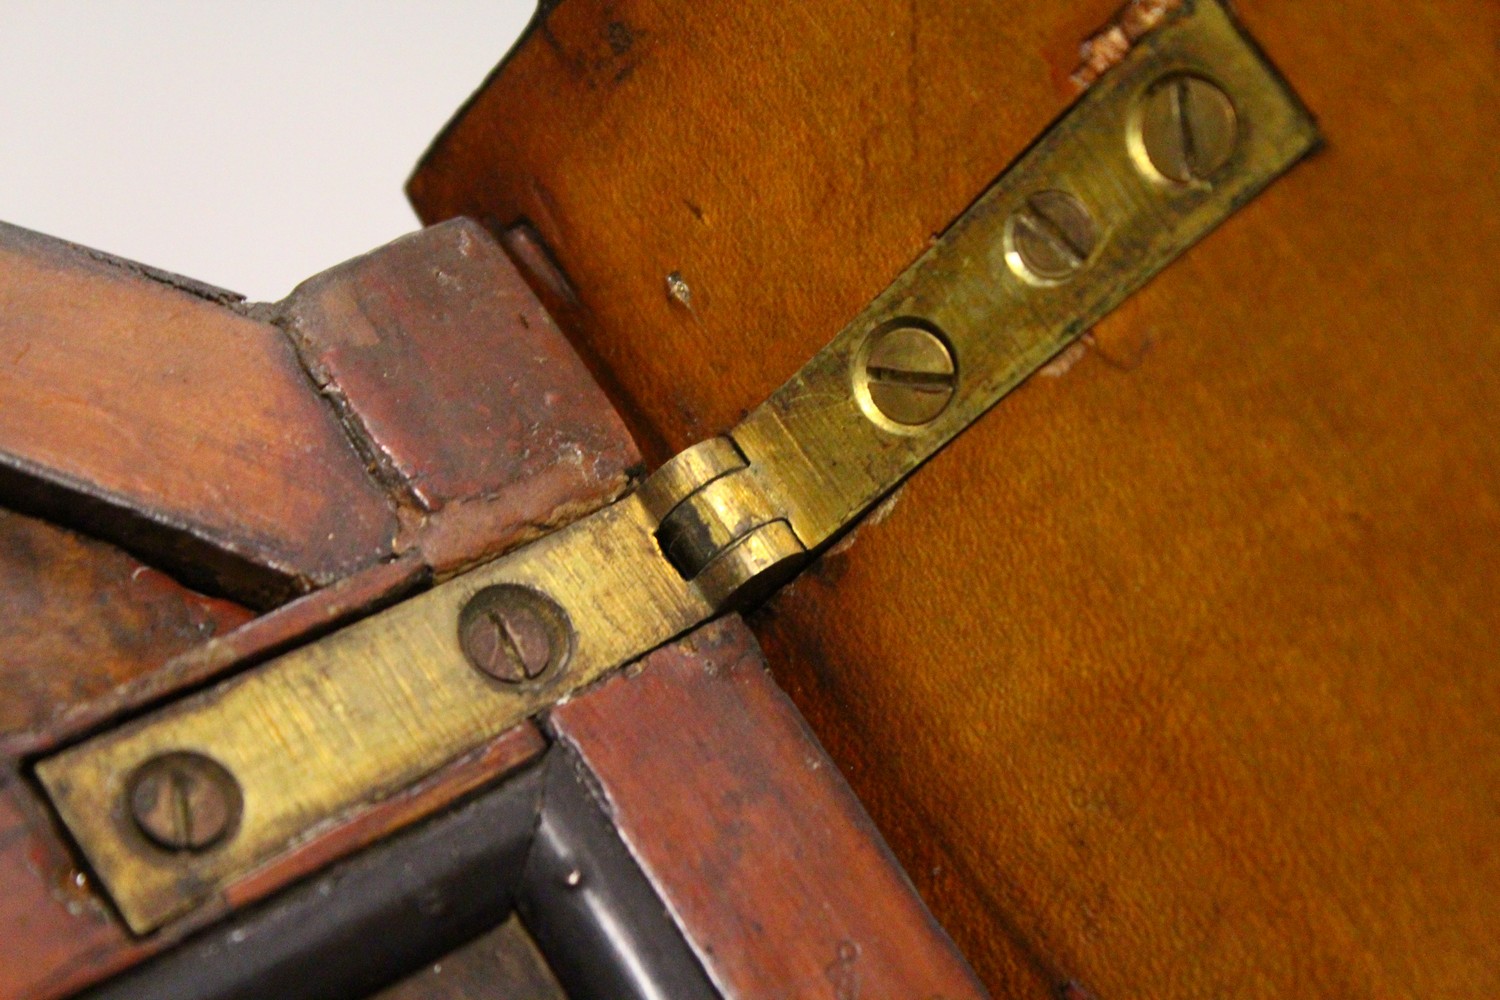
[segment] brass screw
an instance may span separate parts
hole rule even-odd
[[[1098,231],[1093,217],[1080,200],[1065,191],[1049,190],[1033,194],[1012,214],[1007,227],[1008,260],[1022,276],[1049,282],[1065,280],[1082,268],[1097,245]]]
[[[570,651],[570,632],[565,614],[555,603],[534,591],[516,585],[500,585],[480,590],[460,612],[459,639],[465,655],[475,667],[492,678],[508,684],[517,684],[538,678],[549,670],[561,666]]]
[[[1233,104],[1221,88],[1200,77],[1178,73],[1158,81],[1145,94],[1140,113],[1140,136],[1142,145],[1152,167],[1164,178],[1182,184],[1205,183],[1228,163],[1238,143],[1237,117]]]
[[[205,755],[180,751],[164,754],[147,761],[136,770],[126,786],[130,813],[140,831],[153,843],[168,850],[182,852],[200,852],[213,846],[226,837],[237,823],[242,807],[242,795],[237,781],[223,766]]]
[[[914,426],[930,422],[945,409],[956,389],[956,371],[952,353],[942,339],[928,330],[916,326],[900,325],[879,330],[872,338],[865,353],[863,369],[865,389],[872,404],[885,417],[899,424]]]

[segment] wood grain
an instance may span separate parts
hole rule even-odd
[[[622,838],[672,914],[715,985],[727,999],[790,996],[982,997],[986,995],[912,890],[852,794],[769,674],[753,638],[737,618],[709,625],[647,656],[639,665],[551,711],[547,726],[586,762]]]
[[[0,631],[8,639],[0,670],[7,696],[0,718],[0,883],[6,886],[0,937],[27,945],[0,952],[0,997],[55,998],[137,963],[234,907],[242,906],[435,811],[540,751],[538,731],[526,724],[384,800],[361,802],[182,922],[144,939],[130,936],[76,860],[17,758],[56,749],[103,725],[315,637],[458,570],[605,504],[627,486],[639,457],[617,415],[498,247],[477,226],[459,223],[429,230],[318,277],[277,307],[247,307],[224,292],[23,231],[0,227],[0,464],[10,461],[0,492],[151,556],[151,566],[113,546],[19,515],[0,512]],[[252,621],[246,609],[184,589],[162,569],[268,605],[319,588]],[[379,544],[355,544],[369,511],[377,511]],[[316,383],[284,328],[293,328]]]
[[[0,227],[0,359],[0,394],[0,500],[82,528],[137,553],[184,580],[262,609],[410,552],[440,576],[484,560],[611,500],[629,484],[640,457],[614,410],[501,249],[478,225],[456,222],[407,237],[311,279],[276,306],[248,306],[231,295],[13,227]]]
[[[171,658],[233,630],[252,616],[240,606],[198,595],[117,549],[38,520],[0,509],[0,691],[0,741],[53,725],[76,704],[98,699],[152,671]]]
[[[406,237],[304,282],[279,308],[280,319],[298,344],[310,372],[333,400],[407,514],[397,550],[416,551],[441,576],[485,559],[599,506],[623,491],[641,458],[618,416],[499,245],[478,224],[459,219]]]
[[[1249,206],[1095,330],[1087,346],[1035,379],[915,476],[891,508],[768,607],[759,624],[775,666],[938,913],[998,995],[1180,996],[1489,996],[1500,992],[1500,814],[1500,708],[1492,678],[1500,648],[1500,390],[1499,180],[1493,122],[1500,119],[1500,9],[1481,0],[1366,3],[1356,17],[1329,1],[1241,0],[1235,10],[1321,121],[1328,148]],[[1078,43],[1111,18],[1110,2],[979,5],[880,3],[850,10],[573,0],[554,11],[436,144],[408,189],[424,217],[530,218],[572,280],[582,306],[567,318],[587,353],[607,363],[631,414],[663,453],[723,430],[796,368],[905,265],[1068,102]],[[663,278],[677,271],[693,290],[691,309],[667,297]]]
[[[396,514],[346,438],[333,412],[318,399],[283,333],[269,323],[250,318],[226,292],[214,297],[196,286],[48,237],[0,224],[0,501],[79,526],[138,553],[201,587],[263,608],[391,555]]]

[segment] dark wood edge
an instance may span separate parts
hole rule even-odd
[[[547,712],[544,724],[555,743],[577,754],[620,839],[665,904],[716,988],[729,997],[848,995],[982,1000],[989,994],[924,904],[874,825],[792,703],[771,678],[757,642],[742,621],[732,616],[709,623]]]
[[[267,902],[226,921],[168,953],[81,995],[80,1000],[244,1000],[274,996],[281,1000],[355,1000],[394,981],[505,920],[513,910],[515,892],[536,827],[546,768],[535,764],[490,791],[286,891]]]
[[[981,998],[986,994],[925,908],[797,713],[769,677],[755,641],[740,621],[728,618],[665,647],[546,714],[551,743],[523,769],[485,786],[458,805],[333,865],[87,994],[85,1000],[159,996],[182,1000],[231,1000],[254,997],[355,999],[416,970],[517,914],[573,1000],[710,1000],[862,983],[901,995]]]
[[[289,568],[262,563],[225,547],[223,541],[205,538],[199,525],[144,509],[127,499],[110,494],[96,484],[82,482],[7,455],[0,455],[0,495],[8,508],[108,542],[148,564],[169,566],[173,577],[190,588],[212,595],[232,594],[233,599],[261,611],[275,607],[310,589],[313,584]],[[230,579],[237,581],[235,586],[224,585]]]
[[[554,745],[547,758],[542,812],[517,899],[519,915],[569,997],[575,1000],[653,1000],[663,996],[679,1000],[713,1000],[718,996],[664,904],[623,843],[592,784],[586,766],[569,747]]]
[[[717,1000],[718,996],[648,880],[635,863],[589,785],[585,767],[569,749],[554,745],[538,762],[437,817],[393,837],[217,925],[175,948],[80,995],[77,1000],[248,1000],[273,996],[281,1000],[357,1000],[410,974],[518,913],[556,976],[574,1000]]]

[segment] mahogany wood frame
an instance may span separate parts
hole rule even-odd
[[[6,376],[33,412],[0,420],[0,461],[29,486],[0,485],[0,501],[62,523],[0,512],[0,600],[42,594],[31,614],[0,619],[0,677],[14,694],[0,739],[0,930],[11,944],[0,958],[0,998],[50,1000],[88,988],[90,997],[362,996],[518,910],[573,996],[754,996],[771,984],[819,990],[859,981],[915,996],[980,997],[984,992],[913,891],[848,788],[768,674],[753,640],[737,619],[711,624],[397,795],[361,808],[284,854],[194,915],[143,939],[127,934],[26,772],[27,760],[183,692],[242,670],[608,501],[636,475],[637,452],[612,410],[507,259],[483,231],[465,221],[428,230],[315,278],[277,307],[241,305],[231,296],[40,236],[0,229],[0,342],[23,349],[44,337],[48,364]],[[138,400],[118,390],[120,372],[73,365],[102,327],[152,365],[156,311],[202,315],[198,349],[211,356],[218,337],[248,339],[278,359],[264,420],[232,424],[192,453],[119,456],[69,420],[58,399],[95,399],[117,425],[174,440],[253,359],[204,365]],[[306,472],[296,454],[350,470],[326,503],[392,512],[392,543],[331,552],[288,508],[214,505],[192,480],[230,466],[246,447],[280,456],[256,470],[262,499]],[[281,404],[322,422],[323,446],[282,435]],[[473,388],[452,379],[476,355],[493,370]],[[526,387],[501,403],[487,395],[497,383]],[[59,298],[58,287],[80,289],[85,308]],[[257,617],[241,603],[281,605]],[[501,415],[499,436],[479,413]],[[268,541],[255,525],[286,529]],[[235,598],[206,597],[186,581]],[[586,461],[555,462],[559,449]]]

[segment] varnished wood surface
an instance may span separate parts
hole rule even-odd
[[[1500,583],[1500,302],[1500,179],[1496,175],[1500,9],[1479,0],[1365,4],[1242,0],[1235,10],[1319,119],[1328,147],[1236,216],[918,474],[882,518],[778,598],[759,622],[774,664],[942,919],[1000,996],[1476,996],[1500,993],[1500,814],[1499,616],[1491,598]],[[530,38],[436,145],[409,188],[425,219],[468,213],[500,228],[529,217],[579,294],[569,329],[603,366],[661,455],[727,428],[832,335],[1069,102],[1078,43],[1110,17],[1113,0],[1002,5],[904,4],[732,7],[568,0]],[[692,288],[691,308],[665,293],[674,271]]]
[[[70,855],[33,793],[12,767],[0,774],[0,886],[0,926],[4,927],[6,947],[0,950],[0,995],[12,1000],[60,997],[102,975],[136,955],[125,939],[122,925],[98,899],[92,883]]]
[[[0,743],[7,737],[48,727],[78,704],[95,700],[155,669],[169,659],[237,628],[252,617],[248,610],[228,602],[201,596],[117,549],[39,520],[0,509],[0,710]]]
[[[544,743],[535,727],[528,722],[505,733],[481,750],[442,769],[420,784],[382,800],[361,805],[229,888],[223,896],[163,930],[144,937],[132,936],[70,849],[46,807],[9,762],[0,776],[0,899],[0,929],[9,945],[0,954],[0,996],[10,1000],[53,1000],[76,992],[162,953],[230,912],[244,907],[433,813],[478,787],[520,767],[539,753]]]
[[[198,585],[264,607],[312,584],[324,583],[391,554],[396,515],[342,431],[334,412],[317,398],[286,337],[273,325],[248,317],[233,296],[209,297],[191,283],[169,281],[122,261],[14,227],[0,226],[0,468],[0,502],[86,527],[193,578]]]
[[[639,455],[617,416],[499,246],[473,223],[459,222],[412,235],[309,280],[279,305],[248,305],[227,294],[14,227],[0,227],[0,500],[109,539],[207,591],[262,609],[412,552],[440,576],[502,551],[616,497],[629,481]]]
[[[59,997],[140,961],[233,907],[243,906],[442,807],[541,751],[537,729],[525,724],[397,795],[360,805],[247,877],[192,917],[147,938],[132,938],[77,861],[25,771],[25,757],[52,750],[116,719],[313,637],[607,502],[628,484],[638,454],[618,417],[497,246],[477,226],[463,223],[428,230],[318,277],[277,307],[243,307],[233,296],[33,234],[0,228],[0,343],[0,448],[11,471],[0,479],[0,503],[25,502],[149,555],[149,560],[29,517],[0,512],[0,677],[7,684],[0,736],[0,931],[0,997]],[[284,600],[304,586],[321,588],[253,620],[244,608],[185,589],[179,579],[204,580],[257,602]],[[368,523],[379,523],[378,545],[346,544]],[[292,335],[313,369],[303,369]]]
[[[865,813],[770,675],[752,635],[735,617],[702,628],[548,713],[548,728],[586,763],[620,835],[678,924],[715,986],[727,1000],[780,996],[981,998],[986,995],[902,875]]]
[[[370,586],[380,583],[399,594],[398,576],[365,580],[359,588],[326,588],[285,609],[216,638],[189,627],[196,645],[176,655],[179,617],[195,623],[208,601],[165,580],[152,569],[139,574],[136,591],[122,591],[115,570],[140,564],[103,544],[80,540],[51,526],[32,524],[25,532],[42,556],[68,555],[29,567],[41,577],[25,582],[47,596],[44,603],[14,627],[27,632],[4,650],[6,695],[36,690],[37,718],[26,717],[28,732],[6,736],[6,759],[0,759],[0,909],[0,996],[10,1000],[42,1000],[65,996],[163,951],[230,910],[245,906],[432,813],[539,754],[544,742],[533,725],[523,724],[394,796],[361,805],[252,873],[194,915],[144,939],[131,936],[74,854],[45,804],[9,752],[48,747],[70,728],[91,726],[106,711],[121,711],[133,697],[156,696],[234,666],[233,656],[251,657],[296,641],[297,630],[314,635],[348,612],[340,601],[353,599],[356,612],[373,599]],[[116,669],[130,672],[121,686],[88,701]],[[0,589],[5,607],[21,607],[30,596]],[[0,538],[16,538],[8,523],[22,520],[6,513]],[[16,580],[0,576],[0,588]],[[74,687],[81,702],[68,700]]]
[[[297,288],[280,308],[281,320],[301,350],[309,371],[336,405],[403,513],[397,549],[416,551],[441,577],[483,560],[599,506],[622,491],[640,458],[633,442],[568,343],[499,246],[479,225],[463,221],[415,233],[315,277]]]

